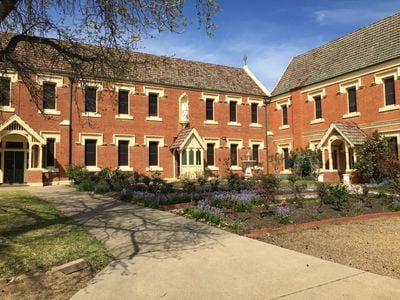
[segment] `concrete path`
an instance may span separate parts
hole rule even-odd
[[[85,289],[79,292],[71,299],[282,299],[400,299],[400,281],[330,262],[223,231],[216,228],[165,212],[143,208],[99,196],[94,197],[85,193],[80,193],[69,187],[46,187],[44,188],[28,188],[29,191],[52,203],[65,214],[79,221],[104,244],[117,259],[100,272]]]

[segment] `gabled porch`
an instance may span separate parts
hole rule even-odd
[[[353,171],[354,165],[357,159],[355,148],[356,146],[361,144],[365,141],[366,135],[355,123],[346,123],[332,123],[321,140],[317,147],[317,149],[321,150],[322,156],[322,165],[321,174],[319,178],[320,181],[340,181],[347,184],[350,184],[350,176]]]

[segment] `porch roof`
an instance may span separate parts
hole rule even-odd
[[[191,136],[194,135],[197,140],[204,150],[206,147],[203,140],[197,131],[194,127],[185,127],[187,128],[183,128],[178,134],[177,137],[170,147],[171,150],[176,149],[181,150],[186,144]]]
[[[353,147],[362,144],[366,138],[366,134],[360,129],[356,123],[342,122],[338,122],[336,123],[332,123],[328,130],[327,130],[325,134],[318,145],[318,149],[319,148],[323,147],[335,131],[340,135],[347,141],[349,145]]]
[[[2,133],[6,132],[8,134],[21,134],[25,136],[29,135],[32,139],[32,141],[41,144],[46,144],[46,142],[43,137],[39,134],[28,124],[18,116],[19,115],[14,114],[2,124],[0,124],[0,140],[3,135]]]

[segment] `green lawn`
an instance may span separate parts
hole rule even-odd
[[[81,226],[63,215],[48,203],[25,192],[10,192],[0,191],[0,235],[8,240],[5,244],[0,244],[0,278],[25,273],[41,272],[48,270],[52,267],[83,257],[89,264],[93,270],[97,270],[105,266],[112,259],[104,247]]]

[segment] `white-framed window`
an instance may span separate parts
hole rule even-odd
[[[118,168],[123,171],[133,171],[133,169],[130,162],[131,162],[131,147],[134,147],[136,139],[134,135],[120,134],[113,134],[113,140],[112,145],[116,146],[117,148],[117,160]]]
[[[230,150],[230,170],[242,170],[241,166],[240,168],[240,163],[239,150],[243,148],[243,141],[240,139],[228,138],[227,141],[227,146]]]
[[[262,151],[264,148],[264,141],[262,140],[249,140],[249,146],[251,150],[251,159],[257,161],[255,162],[259,163],[261,159],[261,155]]]
[[[60,142],[61,138],[61,134],[58,132],[45,132],[41,131],[40,134],[46,141],[46,146],[45,146],[43,154],[44,154],[43,159],[43,166],[47,171],[52,172],[58,172],[59,170],[57,167],[57,148]]]
[[[146,167],[146,171],[163,171],[163,168],[161,167],[160,158],[160,148],[164,147],[164,137],[158,136],[149,136],[145,135],[144,140],[145,145],[148,149],[148,167]]]
[[[340,94],[344,94],[346,95],[347,107],[347,113],[343,115],[343,119],[356,117],[360,116],[360,112],[358,110],[358,106],[357,92],[360,88],[362,86],[361,83],[361,79],[357,79],[349,82],[347,82],[340,84],[339,89]]]
[[[205,143],[207,146],[206,152],[207,150],[206,157],[207,169],[211,170],[212,171],[216,171],[220,169],[216,165],[216,149],[220,149],[220,139],[218,138],[204,138]]]
[[[95,172],[101,170],[98,166],[98,154],[97,147],[103,145],[103,134],[97,133],[79,133],[79,139],[77,143],[77,144],[85,146],[84,147],[84,164],[87,170]]]
[[[15,107],[14,109],[11,105],[12,101],[12,84],[18,82],[18,76],[17,72],[12,71],[8,71],[5,73],[0,74],[0,111],[7,112],[15,112]]]
[[[215,116],[216,106],[215,104],[219,102],[220,99],[218,94],[202,93],[202,97],[201,100],[204,101],[205,105],[204,111],[205,115],[204,121],[203,123],[207,125],[217,125],[218,123]]]
[[[291,173],[289,164],[289,160],[290,152],[292,148],[291,143],[285,143],[287,144],[282,144],[278,145],[277,150],[278,148],[278,152],[282,157],[282,169],[281,173],[284,174],[289,174]]]
[[[242,104],[242,97],[232,96],[226,96],[226,101],[228,102],[229,108],[229,118],[228,125],[231,126],[241,126],[241,124],[238,120],[238,106]]]
[[[99,82],[91,81],[87,82],[86,82],[84,86],[80,83],[80,87],[83,88],[84,104],[84,113],[83,111],[81,115],[87,117],[99,118],[101,115],[99,112],[98,106],[99,94],[103,89],[103,85]]]
[[[399,152],[400,136],[400,132],[384,132],[380,134],[386,138],[384,139],[387,139],[389,146],[392,151],[392,152],[399,161],[400,157]]]
[[[393,70],[380,73],[375,75],[375,83],[383,86],[382,91],[383,89],[383,100],[382,102],[383,106],[379,108],[379,112],[384,112],[396,110],[400,109],[400,105],[398,99],[396,99],[396,82],[400,76],[400,68],[398,68]]]
[[[287,97],[281,98],[276,100],[276,106],[275,108],[276,110],[281,112],[281,121],[282,119],[281,126],[277,129],[281,130],[288,129],[290,128],[288,116],[288,110],[291,105],[291,97],[289,96]]]
[[[259,108],[263,106],[263,101],[262,99],[252,98],[248,98],[248,102],[250,107],[250,127],[261,128],[262,126],[260,120]]]
[[[61,113],[57,108],[57,96],[58,88],[62,88],[64,85],[63,77],[59,76],[49,75],[42,74],[44,75],[38,75],[37,80],[38,84],[42,86],[43,95],[42,100],[42,110],[37,113],[43,113],[47,115],[60,115]]]
[[[144,90],[145,94],[148,98],[148,115],[145,120],[152,121],[163,121],[163,120],[160,116],[160,106],[159,104],[160,98],[165,96],[163,88],[151,87],[144,87]]]
[[[325,92],[325,88],[320,90],[314,91],[313,92],[309,92],[307,96],[307,101],[309,102],[313,102],[314,106],[314,119],[310,121],[310,124],[315,124],[322,123],[325,121],[323,117],[323,100],[326,96]]]
[[[117,104],[117,112],[118,112],[115,116],[116,119],[127,120],[131,120],[133,119],[133,115],[131,113],[131,95],[135,95],[135,87],[131,85],[118,84],[114,84],[114,91],[116,92],[117,96],[118,103]]]

